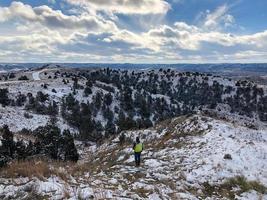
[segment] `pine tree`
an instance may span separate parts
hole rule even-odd
[[[16,142],[15,147],[16,151],[16,155],[15,158],[16,156],[18,160],[23,160],[28,156],[27,153],[25,144],[22,140],[18,140],[20,141]]]
[[[4,107],[5,106],[9,105],[10,99],[9,101],[8,93],[8,89],[6,88],[4,89],[0,89],[0,105],[1,103]]]
[[[84,96],[87,97],[91,94],[92,94],[92,91],[90,87],[86,86],[84,90]]]
[[[112,135],[114,135],[116,132],[116,128],[113,122],[112,121],[108,121],[105,128],[106,134],[107,136]]]
[[[13,157],[14,151],[15,151],[14,147],[13,134],[9,129],[10,128],[6,125],[4,125],[2,129],[2,134],[3,132],[2,139],[2,147],[5,152],[6,152],[6,156]]]
[[[44,94],[42,91],[38,91],[36,96],[36,100],[42,103],[43,103],[49,99],[49,95],[48,94]]]
[[[79,155],[75,146],[73,137],[70,132],[69,130],[64,130],[63,132],[64,148],[64,160],[66,161],[70,161],[77,162],[79,158]]]
[[[104,95],[104,100],[103,100],[105,105],[108,106],[110,106],[113,100],[113,95],[112,97],[111,93],[108,93]]]

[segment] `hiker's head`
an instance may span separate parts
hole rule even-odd
[[[136,137],[136,143],[140,143],[140,141],[139,137]]]

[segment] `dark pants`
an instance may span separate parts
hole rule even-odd
[[[135,151],[135,160],[136,166],[140,166],[141,156],[141,151],[140,153],[136,153]]]

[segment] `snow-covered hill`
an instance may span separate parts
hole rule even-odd
[[[224,113],[231,113],[248,117],[257,121],[267,121],[267,102],[266,89],[248,81],[242,81],[238,82],[225,78],[198,73],[182,73],[172,70],[150,70],[146,71],[99,69],[90,69],[90,70],[55,68],[50,67],[32,71],[25,72],[29,78],[27,81],[5,80],[0,81],[0,90],[8,89],[8,98],[5,103],[5,107],[1,109],[0,118],[0,125],[9,124],[12,131],[19,131],[28,125],[28,129],[34,130],[38,125],[39,118],[44,125],[51,116],[51,115],[58,118],[60,128],[71,128],[75,132],[88,132],[83,137],[92,138],[91,132],[97,132],[97,140],[106,134],[115,133],[132,128],[145,128],[151,126],[157,122],[185,114],[194,113],[199,110],[216,109]],[[23,117],[23,112],[32,115],[32,118]],[[81,124],[90,123],[85,127],[81,131]],[[21,73],[14,76],[23,76]]]
[[[39,170],[33,170],[30,177],[22,177],[25,171],[17,169],[21,165],[11,164],[9,169],[1,170],[0,187],[0,193],[1,199],[15,198],[19,199],[28,198],[71,199],[179,199],[267,199],[267,130],[264,125],[259,128],[250,128],[243,126],[241,122],[231,122],[198,114],[199,115],[184,116],[161,122],[152,128],[135,131],[124,131],[124,140],[119,136],[107,140],[100,145],[77,143],[82,159],[76,164],[47,163],[42,161],[35,162]],[[132,152],[132,143],[138,135],[144,144],[141,167],[135,168]]]
[[[225,78],[198,73],[180,73],[171,69],[147,70],[143,71],[129,70],[93,69],[66,69],[55,66],[22,72],[12,74],[11,79],[4,75],[0,75],[0,127],[7,124],[12,132],[16,133],[15,137],[20,147],[26,152],[33,149],[35,153],[29,155],[25,161],[16,162],[14,158],[8,158],[8,167],[0,169],[0,199],[158,199],[267,199],[266,191],[267,183],[267,92],[265,88],[248,81],[235,81]],[[37,134],[40,127],[54,120],[61,130],[67,129],[77,137],[76,145],[81,156],[77,164],[52,160],[38,157],[38,141],[46,132]],[[132,143],[138,135],[144,143],[145,149],[142,155],[141,167],[135,168],[132,152]],[[27,140],[32,137],[36,142],[33,147],[20,146],[20,139]],[[74,150],[73,139],[66,137],[64,141],[70,141]],[[62,141],[59,128],[57,140]],[[50,143],[43,147],[48,147],[45,152],[49,151]],[[20,153],[21,148],[16,148],[16,153]],[[23,128],[27,135],[21,135]],[[5,157],[4,153],[0,151],[0,156]]]

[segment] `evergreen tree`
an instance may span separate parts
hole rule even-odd
[[[2,104],[2,106],[6,106],[9,105],[10,99],[9,101],[8,93],[8,89],[6,88],[4,89],[0,89],[0,104]]]
[[[84,90],[84,96],[87,97],[91,94],[92,94],[92,91],[90,87],[86,86]]]
[[[20,93],[20,91],[18,95],[16,98],[16,106],[23,106],[27,99],[25,95]]]
[[[6,125],[4,125],[2,129],[2,145],[3,151],[4,151],[6,156],[11,157],[13,157],[14,151],[15,151],[13,137],[13,133],[10,131],[8,126]]]
[[[75,146],[73,137],[70,132],[69,130],[64,130],[63,132],[64,148],[64,160],[66,161],[70,161],[77,162],[79,158],[79,155]]]
[[[36,100],[42,103],[43,103],[49,99],[48,97],[50,96],[48,94],[44,94],[42,91],[38,91],[36,96]]]
[[[108,121],[105,128],[106,134],[107,136],[114,135],[116,132],[116,128],[113,122],[112,121]]]
[[[103,101],[106,106],[110,106],[113,100],[113,98],[111,94],[112,93],[108,93],[104,95],[104,100]]]
[[[16,154],[18,154],[14,157],[17,157],[18,160],[23,160],[28,156],[27,154],[26,147],[25,143],[21,140],[18,140],[20,141],[16,142],[15,146],[16,150]]]
[[[127,86],[126,85],[122,91],[121,100],[120,98],[122,108],[127,112],[132,110],[133,108],[132,90],[130,87]]]

